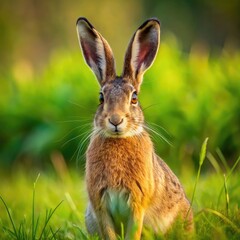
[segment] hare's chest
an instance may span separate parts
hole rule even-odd
[[[119,197],[124,191],[124,189],[130,189],[133,184],[133,182],[137,180],[137,178],[136,169],[134,173],[134,169],[129,162],[130,161],[125,161],[121,159],[115,160],[117,159],[110,159],[112,158],[107,159],[105,155],[104,160],[100,160],[100,162],[98,162],[98,166],[94,168],[99,170],[97,171],[96,171],[94,175],[90,174],[92,179],[94,179],[96,185],[99,185],[100,181],[102,186],[103,184],[105,188],[106,189],[112,189],[114,190],[114,194],[110,191],[112,197],[112,195],[116,196],[116,193],[119,192]],[[90,172],[93,173],[93,171]]]
[[[139,201],[143,201],[144,196],[148,193],[152,191],[153,179],[152,173],[151,152],[146,150],[143,151],[139,144],[130,142],[127,144],[125,143],[133,139],[105,139],[104,144],[96,139],[90,145],[87,152],[87,156],[86,175],[88,190],[90,197],[95,199],[96,197],[99,203],[106,191],[110,190],[114,190],[114,197],[116,192],[121,192],[127,190],[134,201],[139,198]],[[105,195],[109,197],[109,194]]]
[[[119,188],[128,188],[132,181],[135,181],[137,176],[142,172],[141,168],[138,163],[142,161],[141,160],[134,151],[129,151],[122,146],[117,144],[109,146],[106,144],[100,148],[95,145],[97,144],[92,144],[89,149],[87,156],[87,160],[86,171],[87,177],[89,177],[93,180],[99,185],[100,182],[107,187],[114,189]]]

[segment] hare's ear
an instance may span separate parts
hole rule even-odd
[[[144,73],[152,64],[154,60],[159,47],[160,39],[160,22],[156,19],[149,19],[142,24],[137,30],[133,36],[129,44],[125,57],[124,67],[122,76],[132,82],[133,85],[138,92],[140,90],[140,86],[142,82],[142,78]]]
[[[94,28],[88,21],[86,18],[79,18],[77,21],[77,30],[79,42],[86,62],[90,67],[95,74],[101,86],[107,81],[115,79],[116,75],[115,70],[115,64],[114,59],[111,48],[107,42]]]

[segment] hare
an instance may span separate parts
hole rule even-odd
[[[192,211],[183,189],[178,179],[163,160],[155,153],[153,144],[149,135],[145,129],[143,112],[138,101],[138,96],[144,73],[152,64],[158,51],[160,40],[160,24],[158,20],[153,18],[146,21],[137,29],[130,42],[125,57],[123,71],[120,77],[115,74],[115,63],[112,51],[106,40],[95,29],[86,18],[78,18],[77,24],[78,39],[86,62],[95,74],[101,87],[99,99],[100,103],[94,118],[94,128],[86,154],[86,182],[89,200],[85,218],[87,230],[91,234],[96,234],[105,239],[117,239],[123,226],[126,239],[140,239],[143,227],[149,228],[155,233],[166,233],[178,218],[184,220],[186,229],[190,231],[193,227]]]

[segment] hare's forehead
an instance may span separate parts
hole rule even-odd
[[[134,87],[129,83],[122,81],[118,81],[114,82],[107,84],[102,87],[102,91],[104,95],[111,97],[118,96],[127,96],[131,94],[134,90]]]

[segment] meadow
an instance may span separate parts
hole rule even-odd
[[[92,119],[98,103],[99,87],[93,75],[83,61],[80,52],[58,51],[51,58],[45,69],[40,73],[36,73],[23,61],[19,61],[11,70],[1,74],[1,85],[0,104],[1,112],[0,123],[1,127],[0,164],[0,239],[92,239],[87,236],[84,221],[84,212],[87,202],[84,180],[84,154],[92,124]],[[240,73],[239,68],[240,52],[224,49],[218,54],[214,55],[200,46],[193,46],[190,53],[184,53],[174,37],[169,35],[167,41],[163,41],[157,58],[151,69],[146,73],[139,98],[158,154],[166,161],[180,179],[193,206],[196,231],[192,239],[240,239],[240,176],[239,172],[240,140]],[[186,239],[183,230],[177,226],[166,236],[158,236],[157,239]]]
[[[1,231],[1,239],[67,239],[99,239],[96,237],[91,237],[87,235],[84,223],[84,213],[87,202],[87,198],[83,178],[74,171],[62,170],[51,171],[53,172],[35,173],[30,174],[25,171],[16,171],[12,177],[1,175],[1,192],[0,207],[1,217],[0,221]],[[239,239],[240,235],[239,187],[240,177],[236,170],[237,165],[240,159],[238,159],[233,168],[225,174],[219,173],[204,174],[197,180],[197,174],[186,177],[182,175],[180,178],[187,195],[193,204],[194,213],[195,231],[194,235],[190,238],[186,234],[180,225],[174,226],[167,236],[154,236],[149,232],[145,232],[145,239],[233,239]],[[118,239],[124,239],[121,235]]]

